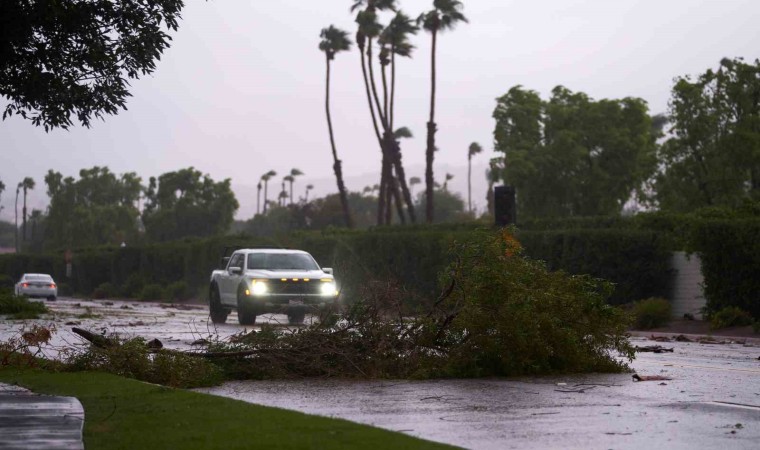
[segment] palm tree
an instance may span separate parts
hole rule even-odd
[[[290,203],[292,206],[293,202],[293,184],[295,180],[295,178],[304,174],[302,171],[296,168],[292,168],[290,172],[289,178],[290,186]]]
[[[378,21],[377,12],[387,10],[396,11],[396,0],[355,0],[351,9],[353,11],[363,7],[365,8],[359,11],[356,17],[358,28],[356,39],[360,52],[360,59],[366,94],[375,132],[382,154],[382,164],[380,186],[378,199],[377,224],[386,223],[388,203],[391,201],[388,193],[398,197],[398,186],[390,181],[392,177],[392,166],[396,166],[392,154],[392,147],[391,128],[388,121],[387,112],[388,107],[387,96],[387,88],[384,92],[384,101],[382,106],[378,96],[374,75],[372,56],[373,47],[372,40],[380,37],[383,27]],[[388,55],[387,48],[384,53],[381,48],[381,61],[387,61]],[[382,137],[378,120],[382,128]]]
[[[447,173],[445,176],[445,180],[443,186],[443,190],[447,192],[449,190],[447,189],[448,183],[449,181],[454,178],[454,175]]]
[[[268,205],[268,181],[273,177],[277,175],[277,174],[274,170],[270,170],[261,177],[261,179],[264,183],[264,204],[263,213],[266,214]]]
[[[306,186],[305,195],[305,202],[308,203],[309,193],[309,191],[313,189],[314,188],[313,184],[309,184]]]
[[[257,185],[257,216],[260,212],[260,205],[261,195],[262,185],[261,180],[260,180]]]
[[[478,154],[482,152],[482,147],[476,142],[472,142],[468,149],[468,210],[471,215],[472,213],[471,190],[471,160],[473,156]]]
[[[26,231],[27,227],[27,201],[26,203],[27,195],[27,191],[34,189],[35,185],[35,181],[29,177],[25,177],[21,183],[21,187],[23,190],[23,199],[22,220],[23,226],[22,241],[25,242],[27,235]]]
[[[283,184],[282,182],[283,191],[285,191],[285,184],[286,182],[290,183],[291,189],[291,194],[292,192],[292,188],[293,182],[295,178],[291,175],[285,175],[287,176],[283,177]],[[292,195],[290,196],[291,200],[291,205],[292,203]]]
[[[348,228],[353,228],[353,221],[350,212],[348,201],[347,191],[344,183],[342,171],[342,163],[338,156],[334,136],[330,111],[330,63],[334,58],[336,54],[342,51],[346,51],[350,49],[351,43],[348,37],[348,33],[331,25],[327,28],[322,29],[320,36],[321,40],[318,48],[325,53],[326,63],[326,87],[325,108],[330,141],[334,163],[333,167],[335,175],[345,222]]]
[[[421,183],[421,179],[420,178],[415,176],[416,177],[411,177],[409,181],[410,187],[410,192],[414,186]]]
[[[18,231],[18,200],[20,191],[23,183],[19,182],[16,189],[15,206],[14,204],[15,211],[14,234],[15,252],[19,254]]]
[[[434,153],[436,148],[435,135],[437,128],[435,121],[436,70],[437,36],[439,32],[452,29],[458,22],[467,22],[466,17],[460,12],[463,6],[461,1],[455,0],[433,0],[433,10],[419,15],[418,22],[426,31],[430,32],[432,36],[431,67],[431,89],[430,114],[427,126],[426,165],[426,221],[432,224],[434,212],[433,197],[434,184],[433,167]]]

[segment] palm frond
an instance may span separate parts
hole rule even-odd
[[[397,129],[393,132],[394,139],[398,140],[404,138],[412,138],[413,136],[412,132],[411,131],[408,127],[401,127]]]
[[[346,51],[350,49],[351,43],[348,32],[331,25],[330,26],[321,30],[320,36],[321,40],[319,46],[320,51],[325,52],[328,58],[332,60],[337,52]]]

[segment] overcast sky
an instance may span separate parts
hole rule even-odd
[[[295,166],[306,173],[295,186],[300,194],[307,183],[315,184],[317,196],[336,191],[324,112],[324,58],[317,48],[320,29],[331,24],[354,32],[353,15],[349,13],[350,0],[209,0],[188,0],[179,29],[153,75],[133,82],[128,110],[84,128],[48,132],[16,117],[0,123],[0,179],[8,186],[2,197],[2,219],[13,220],[15,185],[25,176],[33,177],[39,186],[29,195],[30,206],[42,209],[47,205],[43,176],[50,168],[75,177],[82,167],[107,166],[116,173],[134,171],[146,179],[191,165],[216,179],[231,178],[241,207],[237,218],[248,219],[255,212],[256,184],[261,174],[272,169],[283,175]],[[483,172],[492,153],[493,110],[496,98],[518,83],[546,95],[559,84],[597,99],[633,96],[647,100],[653,113],[665,112],[674,76],[702,73],[725,57],[758,58],[760,39],[760,0],[465,0],[465,13],[471,21],[439,39],[438,70],[436,177],[440,180],[447,171],[456,176],[450,185],[465,195],[467,146],[478,140],[486,150],[473,167],[473,198],[482,209],[485,186]],[[332,111],[337,144],[349,188],[355,191],[379,182],[380,151],[374,139],[364,93],[357,51],[339,54],[333,65]],[[429,34],[416,36],[414,58],[398,63],[397,124],[409,127],[416,136],[402,145],[408,177],[424,175],[425,124],[429,105]],[[402,0],[401,8],[414,18],[432,4],[432,0]]]

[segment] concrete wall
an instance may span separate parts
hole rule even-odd
[[[682,318],[686,313],[694,315],[695,319],[702,320],[703,318],[700,309],[706,305],[706,300],[703,295],[702,284],[703,286],[703,277],[701,271],[701,261],[698,255],[694,254],[688,255],[684,252],[674,252],[671,258],[671,267],[674,272],[674,278],[672,299],[672,313],[674,318]]]

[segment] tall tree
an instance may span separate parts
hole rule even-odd
[[[294,202],[293,201],[293,185],[296,177],[300,176],[305,174],[298,168],[292,168],[289,175],[290,191],[290,202],[291,206]]]
[[[47,130],[58,127],[68,128],[75,118],[84,126],[89,127],[92,117],[101,118],[106,114],[115,114],[126,105],[130,80],[153,72],[162,53],[169,45],[170,37],[166,31],[177,30],[183,0],[105,1],[51,1],[1,0],[0,5],[0,95],[7,98],[3,118],[16,114]]]
[[[314,185],[313,184],[309,184],[306,186],[305,195],[305,202],[308,203],[309,201],[309,193],[314,187]]]
[[[118,244],[125,241],[134,243],[138,238],[138,222],[139,212],[136,206],[142,189],[140,177],[133,173],[126,173],[118,176],[105,167],[95,167],[79,171],[79,179],[64,177],[61,173],[50,170],[44,178],[50,202],[44,233],[46,249],[55,249],[107,244]]]
[[[330,142],[334,164],[333,168],[335,175],[345,223],[348,228],[353,228],[354,224],[349,207],[347,190],[344,183],[342,169],[342,163],[338,156],[335,141],[330,110],[330,74],[331,62],[337,53],[350,49],[351,43],[348,37],[348,33],[331,25],[327,28],[322,29],[320,36],[321,40],[319,46],[320,51],[324,52],[326,64],[326,83],[325,108]]]
[[[1,199],[3,191],[4,191],[6,187],[4,183],[0,180],[0,199]],[[0,204],[0,212],[1,212],[3,208]]]
[[[409,183],[410,187],[410,191],[412,190],[414,186],[421,183],[421,179],[418,177],[415,176],[410,178]]]
[[[382,155],[380,189],[378,198],[377,225],[385,223],[386,211],[386,202],[390,201],[387,195],[389,182],[392,175],[391,170],[391,160],[388,147],[387,136],[388,125],[383,114],[384,112],[379,100],[375,83],[372,57],[373,51],[373,40],[377,38],[383,30],[383,26],[378,22],[377,11],[395,10],[395,0],[355,0],[350,11],[358,10],[356,21],[358,28],[356,36],[356,40],[360,53],[360,59],[366,94],[371,116],[373,127]]]
[[[401,11],[397,11],[395,16],[380,34],[378,41],[381,46],[380,59],[382,69],[385,104],[384,114],[385,118],[384,140],[389,158],[395,172],[395,176],[404,198],[411,223],[416,223],[416,214],[413,200],[407,182],[402,160],[402,155],[400,143],[400,138],[412,138],[411,132],[405,126],[394,131],[396,80],[396,56],[410,57],[414,47],[409,41],[410,36],[416,34],[419,29],[411,18]],[[386,68],[389,64],[391,68],[391,80],[389,89],[386,80]],[[399,214],[403,224],[403,215]],[[394,189],[394,193],[398,191]]]
[[[278,174],[273,170],[271,170],[266,173],[262,175],[261,179],[264,183],[264,204],[263,213],[266,214],[268,206],[268,181],[272,178]]]
[[[25,177],[21,183],[21,187],[23,191],[23,198],[22,221],[22,241],[26,242],[27,236],[27,196],[28,190],[33,190],[35,186],[35,181],[30,177]]]
[[[432,224],[434,216],[434,179],[433,168],[434,154],[436,150],[435,135],[437,128],[435,121],[436,73],[437,36],[439,32],[453,29],[459,22],[467,22],[466,18],[461,12],[463,7],[462,2],[455,0],[433,0],[433,9],[419,16],[418,21],[426,31],[430,32],[432,37],[431,54],[431,82],[430,113],[427,126],[426,161],[426,221]]]
[[[233,222],[235,211],[240,207],[231,188],[230,178],[218,182],[190,167],[173,172],[164,173],[157,178],[151,177],[146,196],[147,200],[145,210],[142,215],[147,237],[151,240],[160,242],[179,239],[192,236],[210,236],[224,234],[229,230]]]
[[[18,239],[18,200],[22,184],[23,183],[19,182],[16,189],[16,193],[14,206],[15,214],[14,226],[15,230],[14,236],[15,246],[15,251],[17,254],[20,250]]]
[[[471,163],[472,157],[476,155],[481,153],[483,149],[477,142],[472,142],[468,148],[468,210],[472,215],[471,189],[472,191],[471,180]]]
[[[516,187],[518,207],[524,217],[611,215],[620,213],[624,205],[652,174],[656,166],[656,138],[645,100],[634,98],[593,100],[583,93],[574,93],[561,86],[554,88],[549,101],[542,101],[536,92],[516,86],[498,100],[494,113],[496,124],[494,132],[496,151],[504,153],[506,165],[504,179]]]
[[[710,69],[693,79],[688,76],[678,78],[673,86],[669,108],[670,138],[662,145],[658,156],[663,168],[655,178],[656,201],[661,209],[685,212],[701,207],[717,205],[736,206],[746,199],[760,199],[760,59],[749,64],[738,58],[722,60],[717,70]]]
[[[504,172],[504,166],[503,168],[504,158],[502,157],[495,157],[490,159],[489,166],[486,170],[485,174],[488,184],[488,190],[486,195],[487,205],[487,212],[492,218],[494,214],[494,185],[499,182]]]
[[[448,192],[448,182],[454,178],[454,175],[446,172],[445,179],[443,186],[443,190],[447,192]]]

